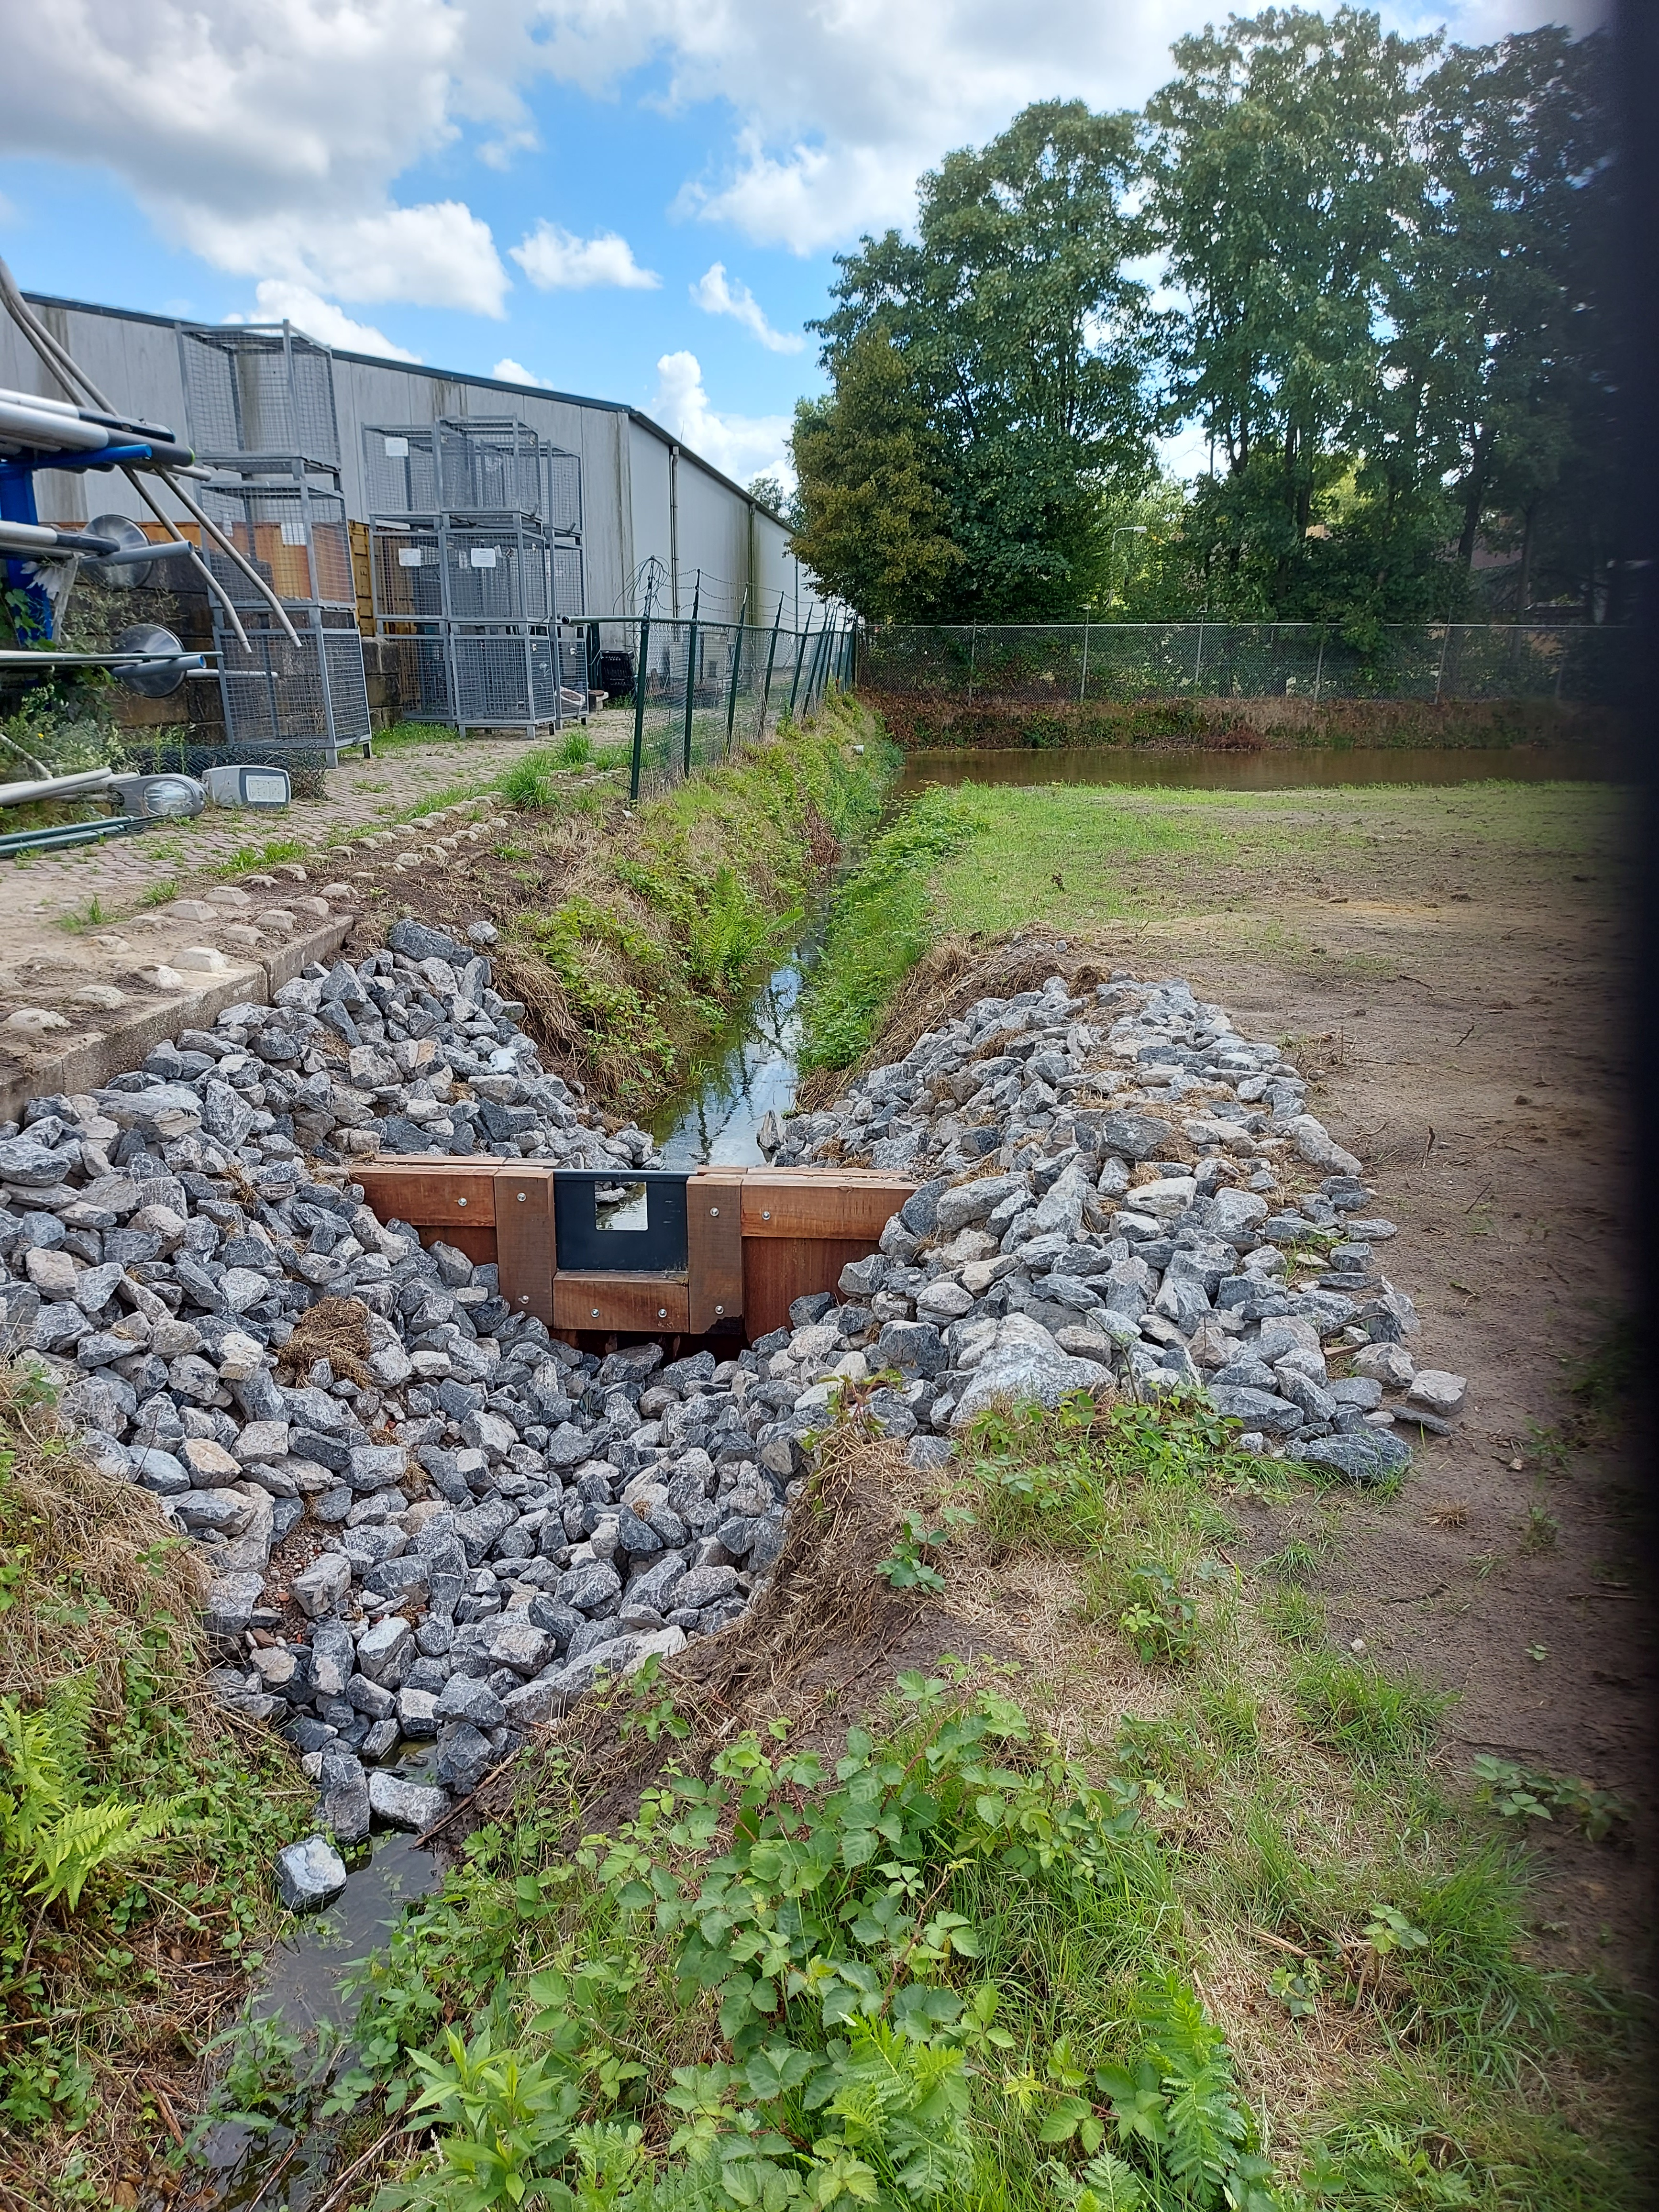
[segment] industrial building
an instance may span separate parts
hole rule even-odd
[[[377,426],[430,424],[448,417],[517,418],[544,442],[580,459],[585,616],[600,619],[638,617],[649,580],[655,615],[672,620],[690,617],[696,591],[705,622],[736,621],[747,595],[750,623],[773,622],[781,598],[786,633],[823,617],[811,576],[788,551],[787,527],[775,514],[641,411],[626,404],[336,350],[331,356],[340,488],[349,520],[365,525],[374,517],[365,467],[365,432]],[[189,340],[212,327],[31,293],[30,303],[71,356],[126,411],[173,428],[185,441],[208,447],[191,422],[185,360]],[[136,495],[118,473],[41,474],[39,485],[42,520],[83,524],[95,512],[144,515]],[[60,397],[16,326],[0,317],[0,386]]]

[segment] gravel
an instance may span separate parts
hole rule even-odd
[[[406,921],[363,963],[310,968],[270,1006],[231,1006],[209,1031],[186,1030],[99,1093],[36,1099],[21,1127],[0,1126],[0,1318],[13,1347],[32,1351],[106,1474],[142,1485],[209,1563],[215,1686],[224,1703],[283,1733],[320,1782],[319,1826],[349,1844],[380,1822],[422,1828],[600,1677],[627,1674],[737,1620],[769,1582],[825,1407],[841,1382],[896,1370],[869,1406],[917,1467],[941,1465],[953,1437],[998,1398],[1044,1403],[1108,1382],[1146,1398],[1203,1389],[1256,1440],[1362,1484],[1408,1462],[1395,1420],[1443,1430],[1466,1404],[1465,1378],[1414,1363],[1418,1316],[1376,1256],[1393,1235],[1348,1155],[1306,1109],[1306,1085],[1274,1044],[1249,1040],[1181,981],[1112,981],[1073,997],[1064,980],[977,1005],[855,1084],[835,1109],[790,1119],[774,1164],[854,1163],[903,1173],[921,1187],[830,1295],[797,1299],[787,1327],[726,1361],[706,1350],[667,1364],[659,1345],[580,1354],[501,1300],[495,1270],[365,1207],[353,1160],[405,1149],[635,1170],[654,1157],[645,1132],[602,1127],[575,1090],[544,1071],[478,948]],[[297,1321],[322,1297],[358,1302],[368,1356],[277,1370]],[[277,1878],[299,1905],[322,1900],[339,1863],[321,1834],[282,1855]],[[422,1771],[390,1771],[412,1745]]]

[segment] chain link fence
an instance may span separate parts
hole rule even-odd
[[[598,621],[585,624],[589,685],[609,693],[613,706],[606,721],[627,730],[630,743],[630,794],[634,798],[673,786],[696,768],[718,763],[738,749],[758,743],[787,718],[800,719],[817,707],[831,684],[848,684],[852,674],[853,635],[850,621],[835,618],[794,632],[777,623],[770,627],[649,618]]]
[[[1499,701],[1543,699],[1575,703],[1611,703],[1626,692],[1630,650],[1626,630],[1591,626],[1434,624],[1381,626],[1363,646],[1326,626],[1297,623],[1084,623],[1054,625],[866,626],[858,634],[857,681],[869,692],[972,704],[979,701],[1051,706],[1168,699],[1263,698]]]

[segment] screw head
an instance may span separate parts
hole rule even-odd
[[[724,1315],[725,1310],[723,1304],[717,1304],[714,1310],[716,1316],[720,1316]]]
[[[598,1319],[599,1316],[599,1309],[594,1308],[590,1310],[592,1318]]]
[[[464,1196],[459,1198],[457,1201],[458,1206],[461,1208],[465,1208],[470,1201]]]
[[[718,1206],[712,1206],[709,1210],[711,1218],[719,1218],[719,1210]]]
[[[526,1203],[526,1194],[521,1190],[516,1195],[518,1203]]]
[[[660,1320],[666,1318],[666,1309],[658,1309],[658,1318]]]
[[[763,1221],[769,1221],[771,1218],[771,1214],[769,1210],[763,1210],[762,1218]],[[463,1200],[462,1203],[465,1203]]]

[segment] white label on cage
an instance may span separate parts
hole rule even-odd
[[[399,567],[404,568],[417,568],[422,566],[424,550],[419,547],[405,547],[398,548],[398,560]]]
[[[492,546],[476,546],[470,549],[470,562],[471,567],[477,569],[493,569],[497,564],[498,549]]]
[[[285,520],[280,526],[282,544],[289,546],[301,547],[307,543],[306,526],[302,520]]]
[[[384,440],[385,454],[387,458],[397,459],[407,458],[410,452],[410,443],[406,437],[388,435]]]

